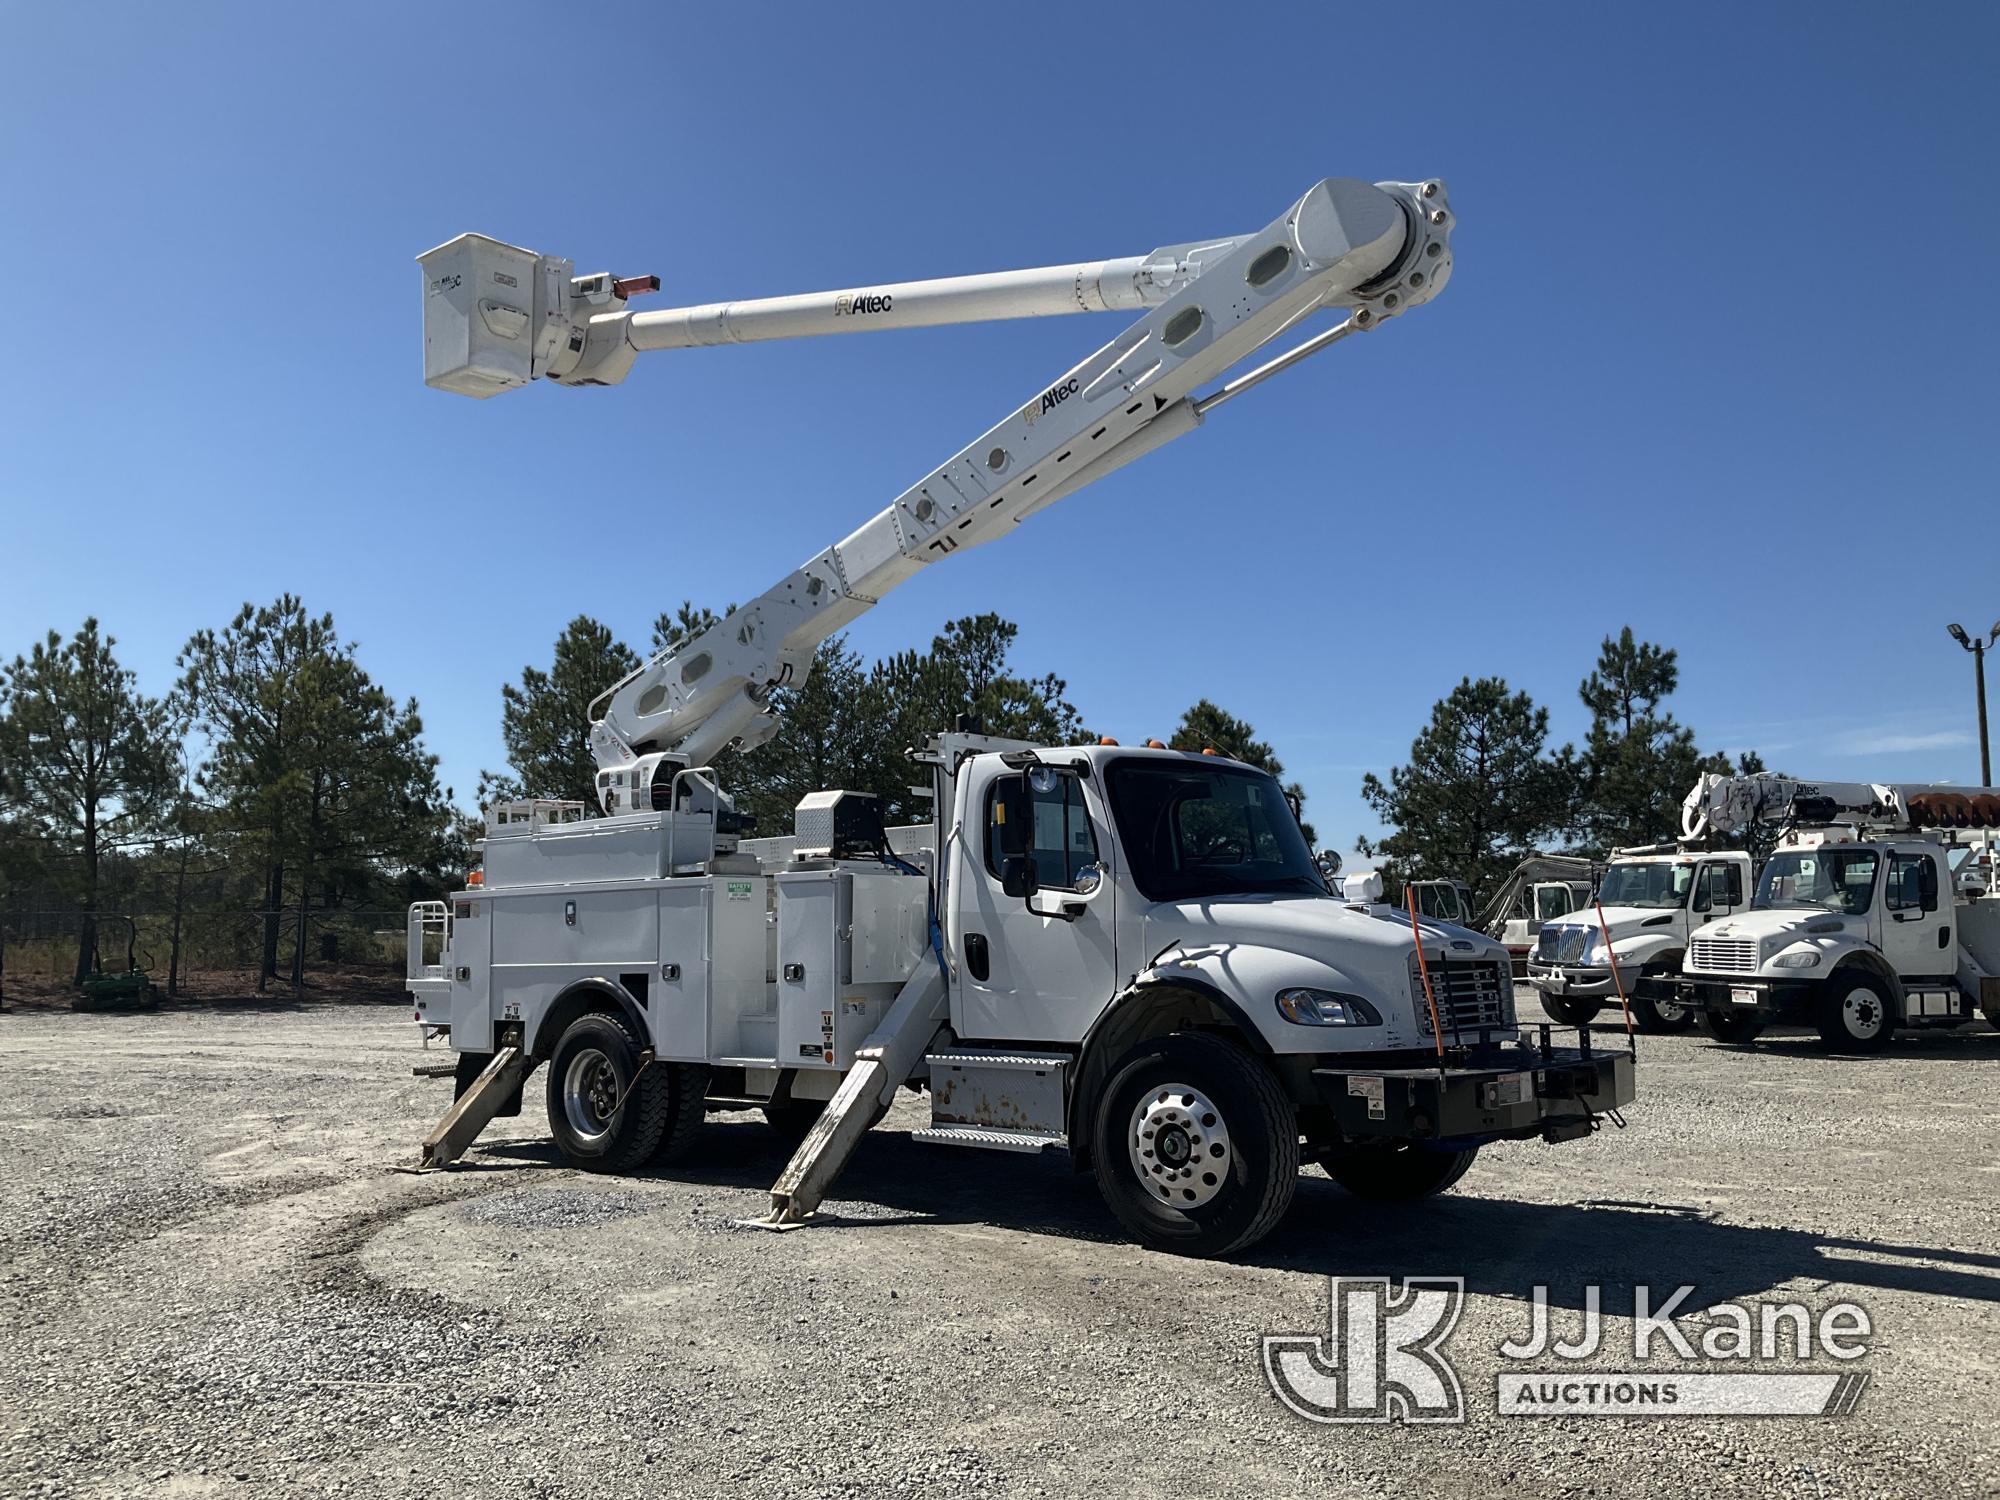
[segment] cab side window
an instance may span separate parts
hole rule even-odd
[[[1926,867],[1929,863],[1928,855],[1920,853],[1891,855],[1888,883],[1885,894],[1885,908],[1890,911],[1913,911],[1922,909]]]
[[[996,880],[1001,878],[1009,848],[1025,855],[1035,863],[1038,885],[1044,889],[1077,889],[1081,870],[1098,864],[1097,847],[1078,776],[1060,775],[1046,791],[1030,792],[1020,775],[996,778],[987,795],[986,865]],[[1025,816],[1029,823],[1024,842],[1018,833],[1011,837],[1006,820]]]
[[[1740,895],[1732,890],[1732,866],[1721,862],[1709,862],[1702,865],[1692,909],[1697,913],[1729,908],[1740,903]]]

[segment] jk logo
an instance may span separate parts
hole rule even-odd
[[[1462,1313],[1465,1285],[1462,1277],[1409,1277],[1393,1293],[1388,1277],[1332,1278],[1330,1282],[1330,1337],[1312,1334],[1266,1335],[1262,1341],[1264,1371],[1274,1391],[1285,1404],[1302,1417],[1321,1423],[1401,1422],[1408,1423],[1463,1423],[1465,1416],[1463,1392],[1456,1372],[1441,1351]]]

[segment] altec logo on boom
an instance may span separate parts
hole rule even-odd
[[[1080,383],[1076,377],[1071,377],[1042,393],[1038,403],[1030,403],[1024,410],[1023,415],[1029,423],[1035,422],[1039,415],[1047,413],[1078,392]]]
[[[834,316],[863,315],[893,311],[893,294],[839,294],[835,299]]]

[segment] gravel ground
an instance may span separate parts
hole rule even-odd
[[[458,1171],[418,1177],[393,1171],[449,1100],[449,1083],[410,1077],[417,1044],[401,1010],[314,1007],[296,1011],[0,1015],[11,1079],[0,1099],[0,1496],[403,1495],[1294,1493],[1339,1496],[1955,1495],[2000,1493],[2000,1184],[1991,1111],[2000,1090],[2000,1038],[1989,1032],[1906,1040],[1881,1059],[1835,1059],[1785,1035],[1742,1053],[1692,1038],[1645,1038],[1631,1127],[1563,1147],[1492,1147],[1452,1195],[1407,1209],[1365,1205],[1311,1172],[1284,1227],[1235,1264],[1189,1263],[1125,1244],[1093,1189],[1061,1161],[957,1152],[910,1141],[922,1105],[905,1101],[865,1143],[818,1227],[780,1237],[731,1225],[760,1210],[785,1154],[755,1115],[712,1116],[700,1165],[673,1175],[599,1179],[562,1168],[542,1130],[539,1074],[522,1118],[499,1122]],[[1524,1332],[1529,1288],[1544,1281],[1567,1328],[1587,1280],[1608,1283],[1607,1310],[1629,1314],[1632,1283],[1699,1286],[1690,1306],[1773,1294],[1819,1305],[1853,1297],[1873,1313],[1872,1384],[1853,1416],[1834,1419],[1505,1418],[1492,1411],[1500,1340]],[[1283,1409],[1260,1373],[1259,1335],[1326,1328],[1328,1274],[1463,1275],[1469,1303],[1449,1349],[1464,1377],[1471,1415],[1460,1427],[1314,1426]],[[1610,1324],[1603,1368],[1631,1367],[1629,1316]]]

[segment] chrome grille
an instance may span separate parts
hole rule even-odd
[[[1690,969],[1720,972],[1754,972],[1758,962],[1757,944],[1753,940],[1697,937],[1690,944]]]
[[[1581,961],[1588,942],[1589,932],[1588,928],[1573,926],[1554,927],[1546,926],[1540,930],[1537,957],[1541,962],[1574,964]]]
[[[1481,1028],[1499,1028],[1511,1026],[1514,1020],[1512,975],[1510,965],[1487,962],[1446,962],[1432,962],[1428,973],[1440,1020],[1446,1034],[1474,1032]],[[1430,1031],[1429,1003],[1423,994],[1419,977],[1417,988],[1419,1023],[1424,1031]]]

